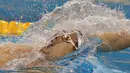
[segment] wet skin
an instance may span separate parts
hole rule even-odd
[[[101,49],[99,49],[103,52],[119,51],[124,49],[130,46],[130,35],[126,32],[115,33],[113,32],[106,32],[100,35],[96,35],[96,37],[98,37],[103,40],[103,43],[100,45]],[[28,53],[32,52],[33,48],[33,47],[26,45],[20,44],[16,44],[10,43],[8,44],[0,45],[0,67],[2,67],[7,63],[12,60],[16,58],[22,58],[27,56],[25,55],[24,56],[19,53],[25,54],[24,53]],[[63,56],[76,50],[74,46],[71,44],[63,40],[62,36],[59,36],[55,38],[52,41],[52,42],[51,46],[47,46],[40,49],[39,53],[44,53],[48,56],[46,57],[54,57],[58,58]],[[38,59],[38,60],[35,61],[27,65],[28,67],[32,66],[36,66],[41,64],[42,62],[43,64],[43,61]],[[78,34],[74,33],[70,35],[76,46],[77,46],[76,41],[77,43],[77,35]],[[12,54],[11,50],[12,52],[12,46],[13,48],[13,54]]]

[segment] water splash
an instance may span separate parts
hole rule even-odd
[[[86,38],[91,35],[98,33],[108,32],[109,31],[114,32],[118,32],[123,29],[127,29],[129,31],[130,31],[129,27],[128,29],[130,23],[130,20],[126,19],[123,13],[123,12],[115,10],[110,10],[112,9],[102,6],[97,5],[96,6],[95,1],[91,0],[73,0],[69,1],[62,6],[60,7],[58,7],[53,11],[49,13],[45,14],[43,14],[43,17],[37,22],[30,27],[28,34],[24,33],[27,35],[29,34],[33,35],[34,32],[40,32],[42,28],[42,30],[45,30],[41,33],[43,34],[47,34],[47,33],[49,34],[43,37],[47,40],[54,34],[58,31],[62,31],[63,30],[68,31],[79,30],[84,34],[84,38]],[[55,26],[50,30],[45,29],[45,21],[52,19],[52,17],[54,22],[55,20]],[[99,68],[93,68],[97,70],[95,70],[95,73],[101,72],[100,69],[101,67],[98,66],[104,66],[100,64],[96,65],[97,64],[93,65]],[[103,70],[105,71],[109,71],[106,69],[112,70],[110,71],[114,73],[116,71],[120,73],[121,72],[117,70],[113,70],[106,67],[107,68]],[[42,36],[38,36],[37,38],[41,37]],[[41,29],[39,30],[40,27]],[[54,15],[56,16],[53,16]],[[36,25],[38,26],[35,26]],[[48,33],[49,32],[51,33]]]
[[[34,36],[36,37],[35,39],[40,39],[44,37],[45,39],[41,41],[45,41],[46,38],[47,41],[50,37],[58,31],[67,30],[65,31],[80,30],[84,35],[86,39],[88,35],[91,35],[97,33],[102,33],[108,31],[118,32],[119,30],[127,27],[128,31],[129,30],[128,25],[129,27],[130,22],[129,20],[125,18],[123,13],[120,11],[112,10],[109,8],[104,7],[102,6],[96,5],[94,1],[92,0],[72,0],[70,1],[69,1],[62,6],[60,7],[58,7],[53,11],[49,13],[45,14],[43,14],[43,16],[40,20],[33,24],[32,25],[24,34],[25,38],[31,38],[31,40]],[[46,27],[46,21],[48,21],[51,20],[50,23],[53,23],[54,26],[53,26],[52,30],[47,30]],[[40,40],[36,41],[38,42]],[[41,31],[42,30],[44,31]],[[52,33],[49,33],[50,32]]]
[[[23,34],[22,42],[26,42],[29,41],[36,44],[37,46],[41,47],[45,45],[46,45],[47,41],[58,31],[64,31],[62,30],[69,31],[78,30],[82,32],[84,36],[84,38],[86,38],[91,35],[98,33],[101,33],[109,31],[116,32],[117,32],[122,29],[127,29],[129,31],[130,31],[129,27],[128,29],[130,23],[130,20],[126,19],[124,16],[123,12],[114,10],[112,10],[109,8],[102,6],[96,5],[94,0],[72,0],[70,1],[69,1],[62,6],[60,7],[58,7],[53,11],[49,13],[45,14],[43,14],[42,18],[38,21],[31,25],[29,29]],[[51,27],[53,29],[45,29],[47,28],[46,23],[48,21],[54,25],[55,26]],[[96,65],[96,64],[93,66],[98,67],[98,68],[99,71],[101,67],[98,66],[101,64]],[[97,69],[97,68],[93,68],[96,69]],[[95,46],[94,44],[93,46]],[[95,53],[94,51],[93,53]],[[28,41],[25,41],[26,40]]]

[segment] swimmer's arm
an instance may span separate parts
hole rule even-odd
[[[33,48],[29,46],[21,44],[8,43],[6,44],[0,44],[0,69],[2,67],[7,63],[12,60],[17,59],[15,58],[19,59],[17,58],[22,58],[28,56],[26,54],[24,55],[22,54],[27,53],[33,52],[32,51]]]
[[[99,36],[98,37],[103,40],[103,43],[99,46],[97,47],[98,51],[105,52],[119,51],[124,49],[130,47],[130,35],[127,33],[122,32],[124,33],[117,33],[107,32]]]

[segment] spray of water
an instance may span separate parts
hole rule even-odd
[[[130,26],[130,20],[125,18],[123,12],[116,10],[112,10],[109,8],[97,5],[96,4],[94,0],[72,0],[70,1],[69,1],[62,6],[60,7],[58,7],[53,11],[49,13],[45,14],[43,14],[43,17],[37,22],[32,25],[27,32],[26,34],[25,32],[25,37],[28,38],[35,38],[33,37],[26,37],[28,35],[35,36],[37,40],[34,41],[37,43],[39,42],[38,38],[39,39],[44,38],[44,40],[40,40],[41,41],[43,42],[44,41],[44,43],[58,31],[64,31],[62,30],[69,31],[78,30],[82,32],[84,36],[84,38],[86,38],[91,35],[98,33],[100,34],[104,32],[118,32],[123,29],[127,29],[129,32],[130,30],[128,27]],[[52,23],[56,25],[50,28],[53,28],[48,30],[45,26],[47,21],[51,22]],[[95,72],[99,70],[103,66],[97,65],[98,68]],[[108,69],[106,68],[103,70],[105,71]],[[42,44],[41,43],[37,45],[44,45]],[[43,34],[43,36],[40,35]],[[95,52],[94,50],[93,52]],[[44,31],[41,31],[42,30]],[[39,36],[36,36],[37,35]],[[96,67],[96,64],[95,65]]]
[[[73,0],[69,1],[62,6],[60,7],[58,7],[53,11],[49,13],[45,14],[43,14],[43,16],[40,20],[33,24],[32,25],[28,30],[28,31],[25,32],[23,36],[26,38],[30,38],[30,39],[34,38],[36,40],[31,40],[38,43],[38,40],[41,44],[41,40],[43,42],[42,45],[53,35],[58,31],[64,31],[62,30],[69,31],[78,30],[82,32],[84,35],[86,39],[88,37],[86,36],[92,35],[96,33],[102,33],[107,31],[118,32],[120,30],[125,28],[129,26],[130,21],[124,17],[124,14],[120,11],[112,10],[109,8],[101,6],[95,4],[95,1],[91,0]],[[46,27],[46,26],[48,24],[52,26]],[[129,30],[128,27],[127,29]]]
[[[23,34],[23,39],[21,40],[25,40],[22,42],[26,42],[30,41],[36,44],[37,46],[42,47],[43,47],[52,36],[59,31],[64,31],[62,30],[68,31],[72,31],[77,30],[81,31],[84,36],[84,38],[86,38],[91,35],[98,33],[109,32],[107,31],[117,32],[121,30],[122,29],[128,29],[129,32],[130,30],[128,27],[129,25],[130,27],[130,20],[126,19],[121,11],[112,10],[109,8],[97,5],[96,4],[94,0],[70,0],[62,6],[60,7],[55,8],[55,10],[49,13],[45,14],[43,14],[42,18],[38,21],[31,25],[29,29]],[[27,40],[29,41],[24,41]],[[49,23],[49,27],[48,25]]]

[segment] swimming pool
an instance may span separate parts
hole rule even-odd
[[[70,60],[70,58],[64,59],[68,61],[70,61],[68,62],[72,64],[70,65],[63,65],[66,66],[62,69],[64,70],[63,73],[67,71],[67,73],[75,73],[75,72],[70,70],[70,69],[74,69],[74,70],[80,67],[80,70],[79,68],[80,73],[87,73],[86,72],[90,73],[94,72],[95,73],[129,73],[130,69],[129,71],[130,63],[129,64],[130,59],[130,53],[129,55],[130,50],[129,48],[122,51],[117,52],[105,53],[93,54],[96,56],[94,56],[90,59],[87,61],[83,61],[86,60],[86,57],[84,57],[84,55],[80,56],[80,55],[76,57],[77,58],[71,61]],[[37,1],[35,0],[30,2],[29,0],[27,1],[28,0],[23,1],[23,6],[22,3],[20,0],[15,1],[11,0],[6,0],[4,1],[0,1],[1,5],[0,12],[2,12],[0,16],[1,16],[0,18],[3,19],[10,21],[11,20],[19,20],[24,22],[27,21],[38,21],[40,19],[43,12],[46,13],[53,11],[56,6],[61,6],[68,1],[66,0],[55,0],[57,1],[51,0],[41,0]],[[125,5],[117,3],[107,3],[101,4],[101,1],[100,3],[96,3],[96,5],[103,6],[107,6],[112,8],[113,9],[119,9],[124,11],[126,17],[129,18],[130,18],[129,10],[130,6],[130,5]],[[17,38],[18,37],[16,37],[11,38],[11,40],[7,40],[7,38],[2,37],[1,41],[5,41],[4,40],[8,41],[16,42],[17,40]],[[23,10],[21,7],[19,11],[19,8],[16,8],[17,4],[22,4],[19,6],[24,8]],[[62,63],[66,63],[66,61],[61,61],[57,63],[60,65],[62,65]],[[93,20],[97,18],[90,17],[89,20]],[[81,62],[82,60],[84,64],[80,63],[76,63],[77,62]],[[88,48],[91,48],[95,45],[90,45],[92,46]],[[104,19],[105,21],[105,18],[101,18],[99,19]],[[10,5],[12,5],[12,9],[11,7]],[[26,12],[28,9],[28,13]],[[92,43],[88,43],[86,44],[90,44]],[[15,41],[14,40],[14,38],[16,39]],[[80,64],[82,65],[80,66],[79,64]],[[8,5],[9,2],[9,7]],[[94,13],[93,10],[92,12]],[[16,16],[11,16],[14,15]],[[74,54],[73,52],[72,55]],[[70,62],[75,62],[73,63]],[[73,1],[75,0],[71,0]],[[29,2],[29,6],[28,4]],[[35,67],[34,69],[36,69]],[[86,69],[87,67],[87,71]],[[105,5],[106,4],[108,5]],[[5,7],[7,8],[4,8]],[[22,18],[19,18],[20,17]],[[68,67],[69,66],[71,67]]]

